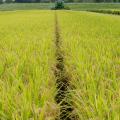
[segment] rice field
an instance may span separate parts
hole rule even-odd
[[[72,78],[71,80],[71,84],[73,88],[70,93],[72,97],[71,100],[73,103],[76,113],[78,114],[79,120],[119,120],[120,118],[120,103],[119,105],[120,97],[119,93],[120,89],[120,81],[119,83],[120,77],[120,16],[111,16],[107,15],[90,13],[86,12],[65,12],[58,12],[59,16],[61,28],[61,32],[63,40],[62,49],[64,50],[65,60],[66,69],[70,74]]]
[[[0,120],[69,120],[120,120],[120,16],[101,14],[89,12],[71,11],[64,10],[60,11],[46,10],[29,10],[23,11],[12,11],[0,12]]]
[[[54,44],[52,40],[54,36],[53,32],[54,30],[54,15],[49,11],[19,11],[15,12],[10,12],[0,13],[0,119],[3,120],[44,120],[53,119],[53,116],[55,116],[57,111],[57,106],[54,99],[55,95],[55,82],[53,72],[51,69],[54,64]]]
[[[66,3],[66,6],[67,4],[70,8],[70,9],[79,11],[82,10],[96,10],[107,9],[105,10],[114,9],[120,9],[120,3]]]
[[[4,11],[19,10],[48,10],[54,7],[54,3],[52,2],[48,3],[23,3],[25,4],[21,3],[10,3],[0,4],[0,11]],[[120,3],[65,3],[65,6],[72,10],[80,10],[78,11],[83,10],[81,11],[85,10],[83,11],[88,10],[104,10],[104,9],[108,10],[115,9],[120,10]]]

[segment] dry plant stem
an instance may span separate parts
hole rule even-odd
[[[55,73],[57,88],[57,94],[55,99],[58,104],[60,104],[60,114],[58,118],[56,119],[65,120],[73,120],[73,117],[72,119],[71,114],[73,110],[73,108],[69,101],[68,97],[69,91],[69,85],[70,87],[69,83],[70,79],[67,74],[64,66],[64,57],[61,50],[61,39],[59,25],[58,20],[57,13],[55,10],[55,37],[56,53],[56,66]]]

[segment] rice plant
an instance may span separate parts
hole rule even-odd
[[[26,11],[8,11],[0,12],[0,120],[57,120],[55,119],[65,120],[69,119],[74,120],[120,120],[120,47],[120,16],[116,16],[89,12],[69,11],[61,10],[63,11],[35,10],[30,10]]]
[[[53,120],[57,114],[58,110],[54,99],[56,91],[55,81],[52,69],[55,60],[54,57],[54,41],[53,43],[54,35],[53,33],[54,29],[54,14],[50,11],[15,11],[11,12],[0,12],[0,119],[3,120]]]
[[[74,111],[77,115],[79,120],[120,120],[120,16],[113,16],[94,13],[85,12],[65,11],[58,11],[59,20],[61,29],[61,35],[63,40],[62,43],[62,48],[61,48],[64,52],[66,69],[71,76],[71,88],[70,98],[74,107],[75,111]]]

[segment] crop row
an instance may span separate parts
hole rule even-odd
[[[93,12],[102,13],[109,14],[120,15],[120,10],[89,10],[87,11]]]
[[[56,11],[57,18],[55,23],[55,11],[35,11],[22,11],[0,12],[0,120],[53,120],[61,115],[66,117],[75,116],[75,120],[86,120],[91,119],[98,120],[96,119],[105,120],[120,120],[120,71],[120,23],[119,16],[111,16],[89,12],[63,11]],[[63,80],[66,85],[61,87],[55,80]],[[63,94],[58,92],[62,89]],[[61,99],[55,101],[56,97]],[[67,80],[70,80],[68,86]],[[66,113],[66,108],[69,114]],[[63,114],[59,113],[63,111]]]

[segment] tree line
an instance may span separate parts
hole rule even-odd
[[[28,3],[41,2],[55,2],[55,0],[0,0],[0,3],[10,3],[14,2],[23,3]],[[111,2],[116,2],[114,3],[120,2],[120,0],[63,0],[66,2],[75,2],[88,3],[95,3],[106,2],[104,3],[108,2],[106,3]]]

